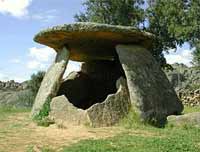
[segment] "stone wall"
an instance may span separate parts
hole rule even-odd
[[[180,98],[184,105],[191,106],[200,106],[200,89],[196,89],[198,90],[190,91],[182,91],[178,93],[179,98]]]

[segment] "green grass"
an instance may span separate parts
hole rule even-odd
[[[158,128],[143,124],[138,121],[136,121],[138,116],[134,113],[130,113],[129,116],[120,122],[119,126],[123,128],[123,132],[115,136],[110,138],[94,140],[95,139],[82,140],[70,146],[64,147],[60,144],[59,152],[200,152],[200,128],[196,128],[191,126],[186,126],[176,127],[168,125],[164,128]],[[2,120],[2,115],[6,116],[17,113],[26,112],[30,111],[30,109],[22,109],[6,107],[0,107],[0,120]],[[184,113],[195,112],[200,112],[200,107],[185,107]],[[44,147],[40,150],[43,152],[53,152],[56,151],[50,148]],[[26,150],[29,152],[33,151],[33,147],[30,147]],[[18,124],[13,127],[15,128],[20,129],[20,125],[19,127]]]
[[[16,113],[30,112],[31,109],[29,108],[17,108],[9,106],[0,106],[0,120],[5,119],[10,115]]]
[[[183,128],[179,129],[171,128],[171,129],[167,128],[167,129],[156,130],[160,133],[157,136],[153,135],[148,136],[136,135],[131,135],[127,133],[119,135],[115,137],[106,139],[96,140],[86,140],[80,141],[80,142],[69,147],[64,148],[63,152],[105,152],[158,152],[199,152],[200,150],[200,138],[199,140],[200,133],[200,129],[194,128]]]
[[[83,140],[73,145],[64,148],[63,152],[105,152],[103,151],[110,152],[200,152],[200,128],[197,128],[190,126],[175,127],[167,125],[165,128],[156,128],[149,125],[143,124],[139,122],[137,115],[134,112],[129,114],[129,116],[122,121],[121,121],[119,125],[127,129],[125,132],[121,134],[111,138],[98,140]],[[185,107],[184,113],[195,112],[200,112],[200,107]],[[133,131],[137,131],[141,133],[139,134],[131,133]]]
[[[189,113],[196,112],[200,112],[200,106],[192,107],[186,107],[188,106],[184,107],[184,111],[183,112],[184,114]]]

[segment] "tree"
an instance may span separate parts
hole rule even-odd
[[[37,93],[40,87],[42,81],[44,77],[45,73],[44,71],[40,71],[36,74],[34,74],[31,76],[31,80],[28,81],[28,87],[35,96],[36,96]]]
[[[194,56],[193,62],[197,64],[200,59],[199,55],[200,29],[200,13],[197,12],[200,10],[200,1],[198,0],[149,0],[149,6],[150,6],[147,11],[147,17],[149,21],[149,26],[148,30],[156,35],[157,39],[157,44],[155,44],[155,48],[154,49],[157,53],[161,52],[165,50],[166,51],[172,48],[176,48],[177,44],[181,46],[184,42],[188,42],[191,46],[191,47],[195,47],[196,49],[193,54]]]
[[[182,37],[179,33],[182,34],[182,29],[180,28],[183,23],[185,16],[184,8],[184,4],[183,0],[150,0],[148,1],[149,7],[146,12],[146,16],[148,19],[149,25],[147,29],[149,32],[153,33],[156,37],[152,51],[155,58],[159,61],[162,66],[166,66],[166,61],[162,52],[172,49],[176,48],[177,45],[181,45],[185,42],[184,41]]]
[[[197,44],[195,44],[196,49],[194,50],[193,55],[193,64],[198,67],[200,67],[200,42]]]
[[[76,15],[75,16],[76,21],[81,21],[86,22],[86,21],[102,23],[112,24],[116,25],[133,26],[148,31],[152,33],[156,36],[151,53],[159,63],[163,67],[167,65],[163,53],[165,50],[166,52],[170,49],[176,49],[177,46],[181,46],[184,42],[188,42],[192,47],[197,47],[193,54],[194,56],[194,63],[199,64],[200,57],[199,59],[200,29],[200,13],[198,13],[200,9],[200,0],[147,0],[148,4],[146,11],[142,7],[144,3],[144,0],[87,0],[83,5],[86,7],[86,11]]]
[[[86,8],[85,12],[81,12],[81,13],[75,15],[75,19],[76,21],[87,22],[93,22],[111,24],[116,25],[133,26],[139,28],[143,30],[148,28],[145,25],[145,20],[147,16],[145,11],[142,7],[145,1],[143,0],[86,0],[86,2],[82,4],[86,7]],[[162,54],[164,44],[156,43],[159,41],[155,41],[154,47],[151,51],[153,55],[162,66],[166,63],[163,53]],[[148,31],[155,33],[157,29]],[[156,26],[158,25],[155,25],[155,26],[151,26],[152,28]]]
[[[144,10],[139,6],[143,4],[144,4],[144,0],[85,0],[87,1],[82,4],[86,7],[86,11],[75,15],[75,20],[81,22],[93,22],[110,24],[115,25],[123,25],[128,26],[128,25],[140,27],[139,26],[140,23],[143,23],[144,19]]]

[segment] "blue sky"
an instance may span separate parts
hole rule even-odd
[[[37,33],[42,29],[55,25],[74,22],[73,16],[84,8],[81,5],[84,0],[0,0],[0,66],[0,80],[6,81],[13,79],[21,82],[25,80],[29,79],[31,74],[36,72],[39,70],[46,70],[49,66],[49,64],[54,60],[55,52],[51,49],[33,42],[33,36]],[[169,63],[179,62],[180,63],[184,63],[190,66],[191,56],[191,50],[186,43],[182,48],[179,48],[175,53],[172,49],[170,54],[166,55],[166,57]],[[67,73],[73,70],[79,70],[79,64],[70,62]]]

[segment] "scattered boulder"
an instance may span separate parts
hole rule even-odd
[[[186,126],[184,125],[188,126],[186,125],[191,126],[195,126],[200,127],[200,112],[196,112],[194,113],[190,113],[178,116],[169,116],[167,119],[169,124],[173,124],[175,126]]]
[[[153,121],[153,123],[164,124],[166,120],[167,116],[175,114],[181,114],[183,107],[182,103],[179,100],[174,90],[170,84],[166,76],[158,64],[152,56],[149,51],[142,47],[134,45],[118,45],[116,48],[121,63],[126,75],[131,101],[133,106],[138,112],[141,118],[145,121]]]

